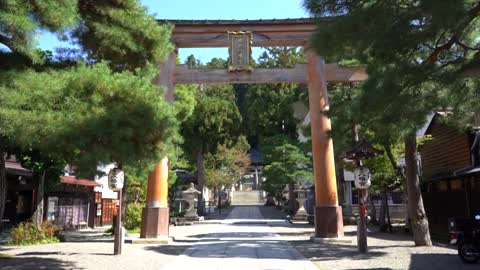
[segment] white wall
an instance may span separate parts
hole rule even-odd
[[[96,192],[101,192],[102,194],[102,198],[107,199],[117,199],[118,195],[117,196],[117,192],[112,191],[108,186],[108,175],[109,171],[115,167],[115,164],[109,164],[107,165],[99,165],[97,168],[98,171],[102,171],[104,173],[100,176],[95,176],[95,181],[101,184],[103,186],[99,187],[95,187],[94,190]]]

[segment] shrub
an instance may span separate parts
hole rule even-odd
[[[141,227],[142,219],[142,211],[144,207],[144,204],[136,203],[130,203],[132,204],[128,204],[125,210],[125,216],[124,220],[125,220],[124,224],[125,228],[129,230],[133,230],[137,229]]]
[[[30,245],[51,243],[55,243],[59,242],[59,238],[57,236],[59,229],[57,226],[49,222],[44,222],[37,228],[33,223],[29,222],[27,223],[21,223],[16,227],[10,230],[10,238],[8,242],[9,245]]]

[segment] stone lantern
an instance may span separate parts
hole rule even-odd
[[[306,220],[308,215],[308,214],[304,206],[307,199],[308,191],[308,187],[299,184],[296,189],[295,192],[297,194],[296,199],[299,205],[299,208],[296,213],[293,217],[294,220]]]
[[[195,208],[195,204],[198,200],[198,196],[201,192],[195,189],[194,184],[190,182],[190,187],[186,190],[182,192],[182,199],[186,201],[188,204],[188,208],[184,217],[190,220],[194,220],[198,221],[199,217],[197,213],[197,209]]]

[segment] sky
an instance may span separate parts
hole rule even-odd
[[[310,17],[302,6],[303,0],[141,0],[141,3],[148,8],[149,12],[159,19],[194,19],[198,20],[205,19],[247,19],[251,20],[256,19],[274,19],[297,18]],[[188,55],[193,54],[204,63],[209,61],[212,57],[220,57],[226,59],[228,55],[228,48],[213,48],[191,49],[183,48],[179,50],[179,56],[183,62]],[[56,47],[72,47],[72,45],[66,42],[60,42],[53,33],[43,33],[38,43],[41,49],[54,51]],[[253,48],[253,58],[257,58],[259,54],[263,51],[261,48]]]

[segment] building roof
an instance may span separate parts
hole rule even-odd
[[[226,25],[233,25],[258,24],[256,25],[263,24],[295,24],[314,23],[317,21],[313,18],[288,18],[286,19],[267,19],[245,20],[182,20],[160,19],[156,20],[161,24],[165,24],[168,23],[176,25],[219,25],[217,24]]]
[[[186,185],[190,183],[198,184],[198,179],[196,175],[193,175],[189,173],[185,170],[181,169],[176,169],[175,171],[181,185]]]
[[[478,165],[477,167],[473,166],[469,166],[464,168],[456,170],[453,174],[456,176],[467,176],[478,173],[480,172],[480,168]]]
[[[60,176],[60,182],[66,184],[70,184],[84,186],[88,186],[92,187],[101,186],[101,184],[96,182],[92,180],[82,179],[76,178],[72,176]]]
[[[8,174],[17,175],[27,176],[31,176],[32,174],[33,173],[29,170],[21,166],[22,165],[15,160],[13,159],[11,160],[6,160],[5,163],[5,167]]]
[[[263,155],[259,150],[255,148],[251,148],[249,151],[250,161],[251,159],[252,164],[262,164],[264,160]]]

